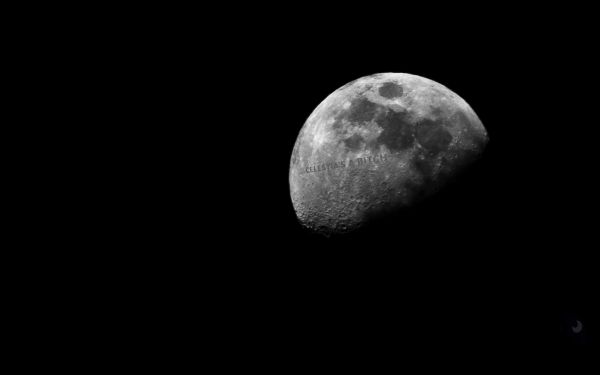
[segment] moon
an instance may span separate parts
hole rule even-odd
[[[466,101],[444,86],[427,78],[405,73],[381,73],[360,78],[339,88],[322,101],[307,119],[298,136],[293,149],[290,163],[289,180],[291,199],[298,219],[304,227],[326,235],[351,232],[363,226],[375,215],[411,206],[441,189],[449,179],[465,168],[481,155],[488,141],[488,135],[481,121]]]
[[[581,332],[583,328],[583,325],[581,321],[577,320],[575,321],[577,322],[575,327],[572,327],[572,331],[577,334]]]

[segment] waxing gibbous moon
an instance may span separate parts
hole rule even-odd
[[[480,156],[488,140],[487,132],[476,114],[464,100],[444,86],[424,77],[402,73],[383,73],[360,78],[341,87],[323,100],[307,119],[298,136],[292,153],[289,176],[291,199],[300,224],[312,230],[325,234],[350,232],[367,223],[370,217],[384,212],[395,211],[412,205],[443,187],[445,182]]]

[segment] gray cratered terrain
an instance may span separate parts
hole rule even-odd
[[[327,97],[311,114],[300,131],[292,153],[289,178],[292,201],[299,220],[304,226],[324,234],[349,232],[362,226],[373,216],[407,207],[439,190],[448,180],[475,160],[482,152],[488,140],[486,130],[473,110],[464,100],[444,86],[426,78],[405,73],[383,73],[360,78],[340,88]]]

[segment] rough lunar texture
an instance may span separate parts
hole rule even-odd
[[[479,156],[488,140],[486,131],[478,117],[464,100],[444,86],[423,77],[401,73],[383,73],[360,78],[340,88],[327,97],[311,114],[301,130],[294,147],[291,160],[289,179],[292,201],[299,220],[304,226],[321,233],[341,233],[351,231],[361,226],[372,216],[411,205],[441,188],[447,180]]]

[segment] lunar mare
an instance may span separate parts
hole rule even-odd
[[[487,132],[476,114],[464,100],[444,86],[426,78],[404,73],[383,73],[360,78],[338,89],[321,102],[307,119],[298,136],[292,153],[289,177],[291,199],[299,221],[307,228],[325,234],[349,232],[361,227],[374,215],[409,207],[443,187],[446,182],[480,156],[488,141]]]

